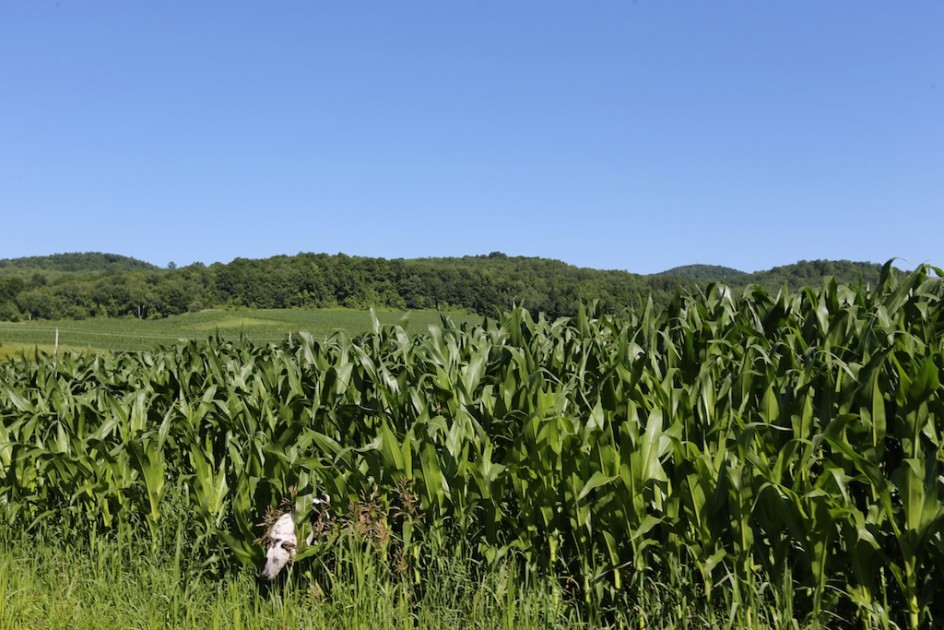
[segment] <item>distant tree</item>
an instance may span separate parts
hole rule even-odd
[[[21,319],[22,315],[15,302],[11,300],[0,300],[0,321],[11,321],[15,322]]]
[[[19,293],[26,288],[27,285],[25,280],[17,276],[13,276],[9,277],[0,277],[0,301],[13,301]]]
[[[128,298],[129,302],[127,306],[130,307],[131,313],[139,319],[144,319],[148,317],[154,305],[156,297],[153,284],[148,282],[148,278],[136,273],[131,276],[128,280]]]
[[[40,286],[20,293],[17,298],[17,304],[20,310],[30,319],[57,319],[63,316],[63,303],[61,298],[55,294],[49,286]]]

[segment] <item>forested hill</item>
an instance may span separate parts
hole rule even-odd
[[[833,275],[843,282],[874,284],[881,267],[868,263],[811,261],[750,274],[728,268],[696,265],[647,276],[625,272],[580,268],[555,260],[494,254],[456,258],[390,259],[320,254],[302,254],[261,259],[236,259],[227,264],[195,265],[167,270],[133,259],[107,254],[67,254],[0,261],[0,320],[78,318],[101,316],[159,317],[213,307],[240,306],[262,308],[324,307],[463,308],[486,314],[517,304],[555,316],[574,313],[581,300],[598,300],[609,310],[638,307],[651,297],[658,306],[666,303],[678,291],[696,291],[715,280],[737,288],[756,282],[769,289],[820,284],[824,275]]]
[[[765,287],[787,286],[792,289],[798,289],[805,286],[815,286],[821,283],[823,278],[834,277],[838,280],[852,284],[860,283],[874,286],[879,278],[882,265],[857,262],[817,260],[815,261],[801,261],[797,263],[773,268],[769,270],[756,272],[748,275],[738,284],[759,284]]]
[[[657,275],[663,275],[683,277],[687,277],[708,282],[721,282],[729,284],[741,282],[746,276],[751,275],[746,272],[728,267],[713,265],[696,264],[676,267]]]
[[[24,257],[12,259],[0,259],[0,273],[22,272],[27,274],[36,272],[63,273],[93,273],[97,272],[106,273],[124,272],[159,269],[156,266],[133,258],[114,254],[92,252],[90,253],[69,253],[44,256]]]

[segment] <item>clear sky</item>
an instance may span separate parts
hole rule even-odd
[[[803,259],[900,260],[899,267],[944,262],[944,2],[847,0],[743,1],[566,0],[189,1],[0,0],[0,258],[82,251],[118,252],[164,266],[315,251],[390,258],[487,254],[493,251],[558,259],[580,266],[648,273],[690,263],[720,264],[752,272]]]

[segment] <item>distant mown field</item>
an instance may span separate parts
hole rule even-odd
[[[300,330],[323,338],[340,331],[352,336],[366,332],[372,327],[370,310],[336,309],[238,309],[234,310],[210,310],[151,320],[127,318],[97,318],[81,320],[47,320],[20,322],[0,322],[0,357],[33,352],[37,349],[49,353],[54,351],[58,329],[59,350],[100,351],[136,351],[189,340],[199,340],[218,335],[222,338],[234,340],[246,338],[258,343],[279,342]],[[440,323],[442,315],[436,310],[397,311],[377,310],[376,315],[381,324],[402,323],[409,331],[424,331],[428,325]],[[457,323],[468,321],[480,322],[482,317],[463,311],[444,313]]]

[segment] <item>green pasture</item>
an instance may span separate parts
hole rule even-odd
[[[289,335],[303,331],[311,334],[316,338],[325,338],[340,331],[352,336],[371,329],[370,310],[334,309],[267,309],[209,310],[150,320],[127,318],[97,318],[82,320],[61,320],[14,322],[0,322],[0,357],[34,353],[36,349],[51,354],[55,347],[57,329],[60,350],[95,351],[135,351],[192,340],[203,340],[217,335],[226,340],[246,339],[256,343],[274,343],[284,341]],[[424,332],[430,324],[441,324],[441,314],[434,310],[401,311],[381,310],[375,314],[382,325],[399,324],[412,332]],[[482,321],[479,316],[462,311],[444,313],[457,323]]]

